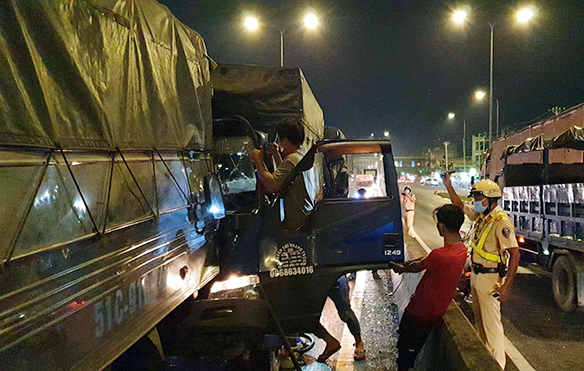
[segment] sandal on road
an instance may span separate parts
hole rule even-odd
[[[365,360],[366,358],[366,350],[364,349],[355,349],[354,356],[354,360],[358,361]]]

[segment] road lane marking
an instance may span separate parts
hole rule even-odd
[[[341,348],[335,367],[337,371],[354,371],[354,339],[345,323],[343,323],[343,332],[341,340]],[[365,288],[366,275],[371,271],[360,271],[356,273],[355,283],[353,289],[351,300],[351,306],[359,322],[360,321],[363,304],[363,299]]]
[[[523,356],[515,346],[511,343],[509,339],[505,336],[505,347],[506,353],[520,371],[536,371]]]
[[[427,245],[415,231],[414,232],[414,236],[413,236],[416,241],[423,247],[428,254],[432,251],[431,250]]]
[[[513,362],[519,371],[536,371],[525,358],[505,335],[505,350],[507,355]],[[418,234],[414,230],[414,237],[420,244],[428,253],[431,251]]]

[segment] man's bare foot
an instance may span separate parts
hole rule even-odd
[[[325,349],[322,354],[318,357],[317,361],[322,363],[324,362],[331,356],[335,353],[340,350],[341,346],[339,342],[335,339],[336,340],[332,341],[326,345]]]
[[[364,345],[362,341],[360,342],[355,344],[354,360],[364,360],[366,357],[366,350],[364,349]]]

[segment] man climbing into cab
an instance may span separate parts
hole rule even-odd
[[[264,149],[254,149],[250,154],[250,159],[256,164],[258,180],[261,186],[265,189],[267,193],[277,193],[280,189],[289,175],[302,159],[305,154],[301,148],[305,136],[304,129],[301,123],[297,119],[284,122],[280,125],[277,134],[277,142],[270,146],[267,151],[273,157],[277,167],[273,173],[270,172],[264,162]],[[307,192],[303,177],[299,176],[292,184],[289,191],[284,199],[285,221],[285,225],[288,230],[297,230],[302,226],[310,214],[314,206],[314,202]]]
[[[250,159],[256,164],[258,181],[267,193],[277,193],[293,170],[302,159],[305,154],[301,148],[305,138],[304,127],[299,119],[292,119],[282,123],[279,127],[277,133],[277,142],[269,147],[266,152],[271,155],[277,166],[276,170],[271,174],[264,162],[264,149],[255,149],[250,154]],[[285,225],[287,229],[292,231],[300,229],[307,219],[314,206],[314,201],[308,194],[303,176],[298,176],[291,186],[284,199]],[[318,358],[318,362],[324,362],[341,348],[340,342],[335,338],[320,324],[314,334],[326,342],[325,350]]]

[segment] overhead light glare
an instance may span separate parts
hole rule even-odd
[[[307,15],[306,15],[304,19],[305,26],[308,28],[316,28],[318,25],[318,18],[315,14],[311,13]]]
[[[467,12],[463,10],[458,10],[453,13],[453,20],[455,23],[462,24],[466,20],[467,16]]]
[[[535,15],[532,9],[526,8],[519,10],[516,15],[518,22],[523,23],[527,23]]]
[[[254,17],[247,17],[244,22],[245,27],[249,30],[255,30],[259,27],[259,23],[257,19]]]

